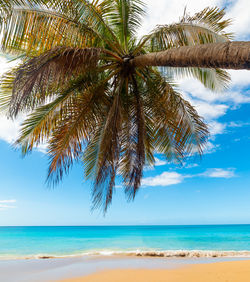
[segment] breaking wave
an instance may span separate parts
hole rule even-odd
[[[8,255],[0,256],[0,260],[23,259],[44,259],[63,258],[91,256],[115,256],[146,257],[150,257],[173,258],[217,258],[215,257],[222,258],[220,257],[250,258],[250,251],[228,251],[206,250],[173,250],[157,251],[153,250],[147,251],[143,250],[125,251],[101,250],[95,250],[79,253],[63,255],[53,254],[54,255],[48,254],[42,254],[22,256],[18,256]]]

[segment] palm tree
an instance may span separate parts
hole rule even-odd
[[[173,76],[191,76],[199,80],[207,87],[216,91],[224,89],[230,80],[229,75],[221,68],[249,68],[249,43],[230,42],[231,35],[224,31],[231,21],[224,19],[225,11],[217,8],[207,8],[191,17],[186,12],[179,23],[159,26],[141,38],[137,38],[137,32],[140,27],[142,18],[145,14],[145,6],[141,0],[95,0],[91,2],[84,0],[38,0],[34,1],[14,0],[0,0],[0,16],[2,28],[2,50],[18,57],[21,63],[2,77],[0,94],[1,108],[13,119],[23,112],[29,114],[22,125],[20,135],[16,143],[21,146],[24,155],[41,143],[47,142],[50,161],[48,181],[53,184],[62,179],[63,174],[67,174],[75,161],[80,161],[84,164],[85,177],[93,180],[93,207],[102,206],[105,212],[111,201],[117,173],[121,176],[128,199],[134,199],[140,186],[144,165],[155,165],[154,152],[163,153],[168,160],[180,162],[191,154],[202,153],[208,137],[208,127],[190,103],[183,98],[172,81]],[[239,50],[244,49],[240,56],[229,56],[234,50],[234,43]],[[162,70],[156,66],[165,66]]]

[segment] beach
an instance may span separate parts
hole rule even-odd
[[[249,282],[250,274],[250,258],[169,258],[147,257],[108,256],[107,256],[83,256],[85,257],[60,258],[54,259],[0,260],[0,281],[9,282],[38,282],[53,281],[74,282],[78,281],[89,282],[133,282],[159,282],[163,281],[174,282],[218,282]]]
[[[97,273],[83,277],[63,280],[60,282],[129,282],[127,281],[134,282],[181,282],[185,281],[186,282],[250,282],[250,260],[246,261],[241,261],[221,262],[206,264],[202,264],[190,265],[174,269],[162,270],[152,270],[147,269],[129,270],[111,270]]]
[[[44,226],[38,227],[0,227],[0,281],[9,282],[25,282],[63,281],[69,279],[81,279],[78,281],[121,281],[132,282],[149,281],[158,282],[162,281],[185,282],[207,281],[211,282],[215,281],[232,282],[250,281],[250,225],[198,225],[196,226],[64,226],[48,227]],[[236,275],[239,279],[235,279]],[[201,276],[203,280],[199,280]]]

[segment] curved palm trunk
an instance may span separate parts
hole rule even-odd
[[[236,42],[229,42],[208,44],[192,46],[187,46],[171,49],[164,51],[152,53],[147,54],[138,56],[131,60],[131,64],[136,67],[153,66],[185,67],[219,68],[228,69],[250,69],[250,42],[234,41]]]

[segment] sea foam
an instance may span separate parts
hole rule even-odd
[[[120,256],[141,257],[150,257],[173,258],[212,258],[219,257],[217,258],[225,257],[246,258],[250,257],[250,251],[218,251],[212,250],[208,251],[202,250],[171,250],[159,251],[151,250],[147,251],[143,250],[125,251],[100,250],[99,250],[94,250],[86,252],[71,254],[64,255],[52,254],[42,254],[22,256],[7,256],[9,255],[0,256],[0,260],[23,259],[47,259],[62,258],[85,257],[89,257],[98,256],[102,257],[109,256]]]

